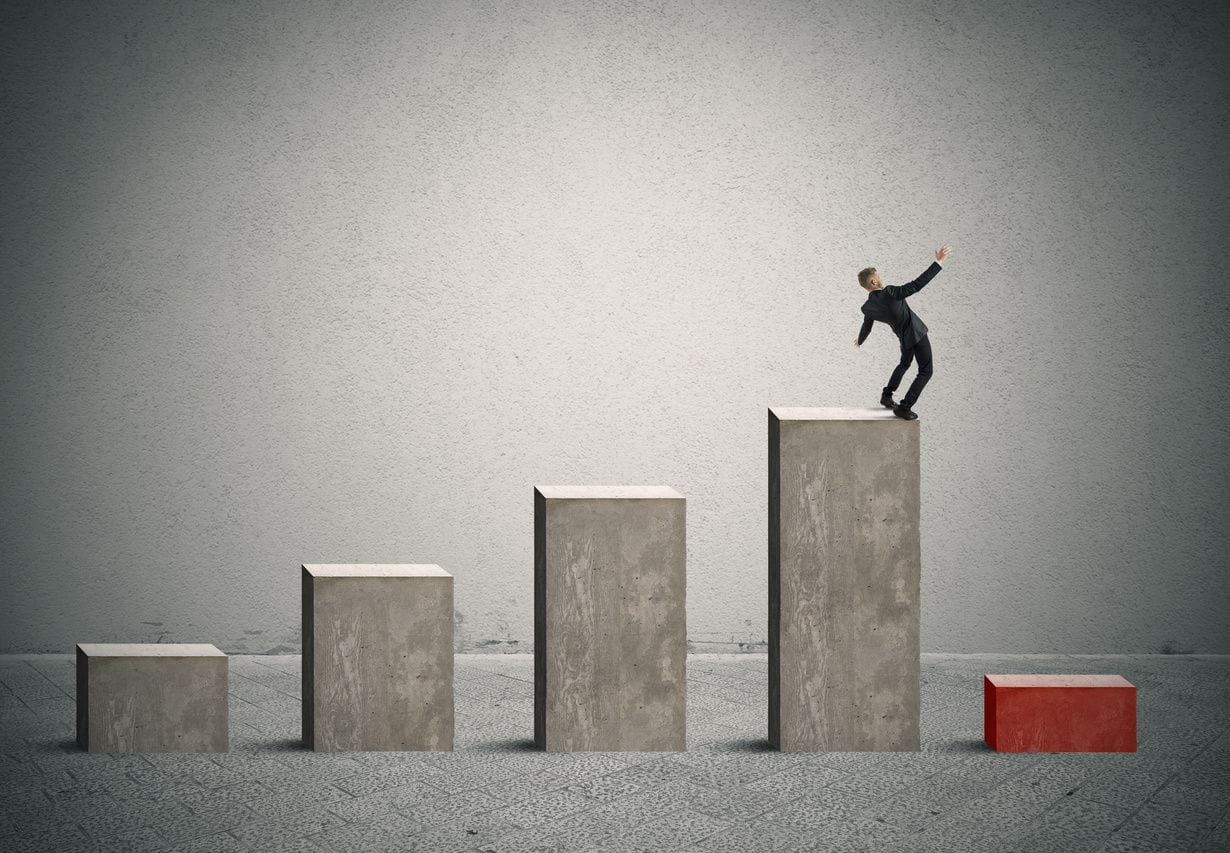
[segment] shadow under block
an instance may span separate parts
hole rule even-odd
[[[768,410],[769,692],[769,741],[781,751],[915,751],[919,749],[920,454],[918,422],[896,418],[890,411],[775,407]]]
[[[669,487],[608,486],[535,488],[535,742],[546,751],[678,751],[686,749],[686,587],[685,498]]]
[[[984,678],[984,740],[993,750],[1006,752],[1136,752],[1136,687],[1119,675],[986,674]]]
[[[306,565],[302,566],[303,670],[303,742],[316,751],[451,751],[454,740],[453,577],[437,565]]]
[[[228,657],[209,644],[77,644],[76,649],[76,671],[77,741],[80,748],[93,752],[228,752]]]

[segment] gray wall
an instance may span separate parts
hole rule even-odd
[[[0,233],[3,532],[0,652],[67,651],[75,641],[209,641],[231,652],[297,651],[300,562],[437,562],[455,575],[459,648],[528,651],[532,641],[533,484],[665,484],[688,496],[689,634],[697,649],[759,649],[766,636],[766,408],[771,405],[874,405],[896,351],[883,327],[858,351],[858,268],[874,263],[891,284],[916,276],[943,240],[957,248],[944,272],[911,302],[931,326],[937,373],[923,398],[923,650],[956,652],[1230,652],[1227,382],[1228,60],[1225,4],[1105,3],[468,2],[339,4],[318,2],[48,3],[4,3],[0,19],[4,127]]]

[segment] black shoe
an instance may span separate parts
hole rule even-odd
[[[909,406],[904,403],[899,403],[893,407],[893,411],[896,416],[908,420],[913,420],[918,418],[918,416]]]
[[[880,403],[883,407],[892,409],[897,405],[892,398],[892,394],[884,391],[880,399]]]

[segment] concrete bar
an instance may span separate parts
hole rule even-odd
[[[438,566],[419,564],[337,564],[302,566],[303,670],[303,737],[305,744],[316,751],[451,751],[454,743],[453,646],[453,577]]]
[[[99,644],[85,643],[76,645],[77,715],[77,742],[80,747],[91,752],[226,752],[229,748],[228,723],[228,657],[211,644]]]
[[[685,498],[669,487],[607,486],[539,486],[534,493],[535,551],[535,741],[546,751],[677,751],[685,749],[686,663],[686,587]]]
[[[919,422],[897,419],[889,410],[774,407],[768,410],[769,454],[769,741],[781,751],[915,751],[919,749],[919,689],[920,481]]]

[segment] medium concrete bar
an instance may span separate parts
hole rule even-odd
[[[310,565],[302,566],[303,670],[303,737],[305,744],[316,751],[451,751],[454,743],[453,644],[453,577],[438,566],[418,564]]]
[[[774,407],[768,410],[769,455],[769,741],[781,751],[915,751],[919,749],[920,421],[903,421],[887,410]]]
[[[686,749],[686,583],[685,498],[669,487],[609,486],[539,486],[534,493],[535,553],[535,741],[546,751],[677,751]]]
[[[76,648],[77,712],[77,742],[80,747],[91,752],[225,752],[229,748],[228,721],[228,657],[209,644],[78,644]]]

